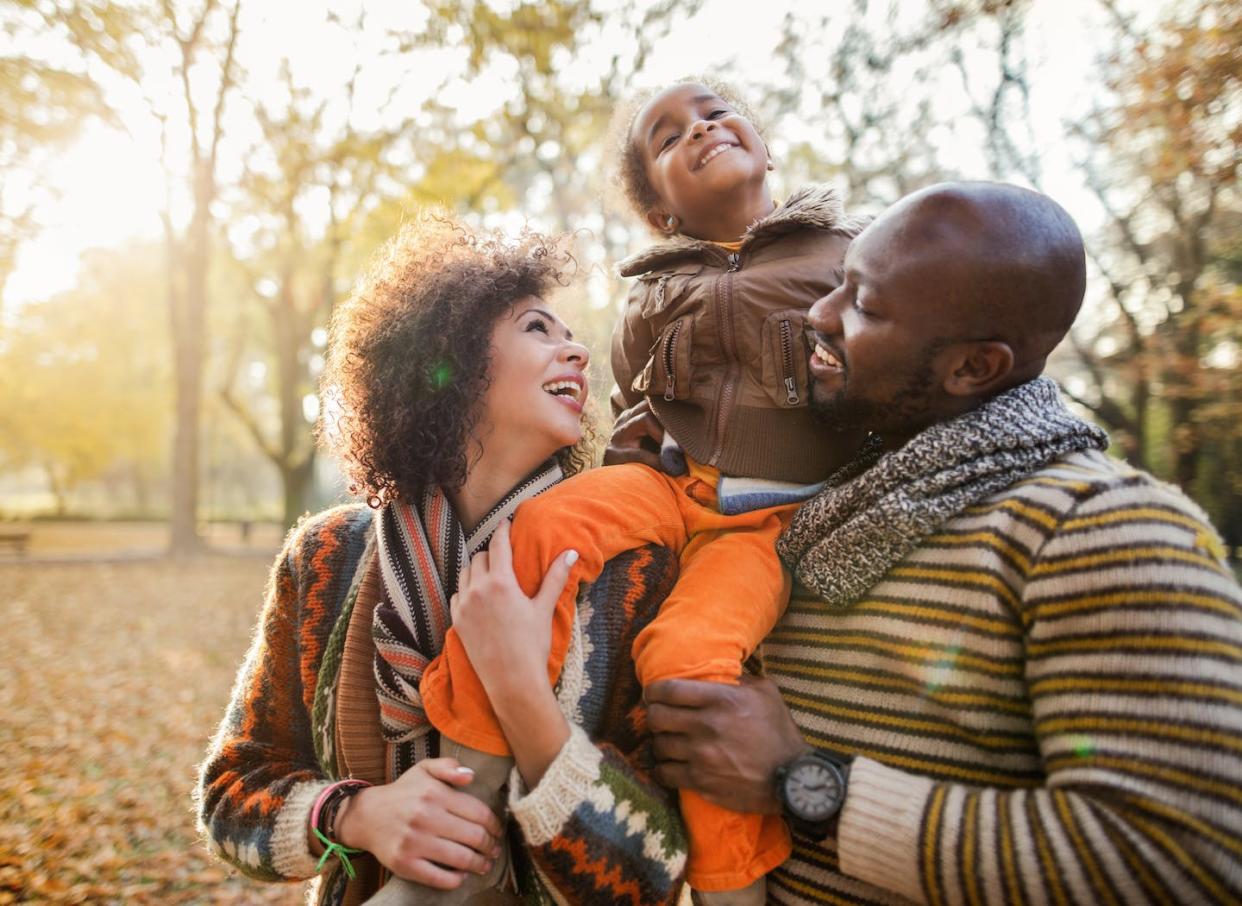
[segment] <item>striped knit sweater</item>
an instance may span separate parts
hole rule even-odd
[[[229,707],[203,765],[197,794],[200,826],[212,850],[246,874],[262,880],[303,880],[316,875],[316,862],[306,843],[310,809],[319,792],[342,774],[336,744],[342,739],[335,718],[336,681],[352,608],[362,606],[374,534],[371,511],[361,505],[333,509],[299,525],[276,561],[253,644],[240,670]],[[515,852],[527,902],[658,904],[676,903],[681,890],[687,844],[674,801],[649,776],[650,755],[639,688],[628,655],[634,638],[653,616],[675,578],[676,560],[661,548],[647,548],[616,558],[580,598],[578,624],[557,696],[574,726],[570,739],[534,791],[514,788],[510,808],[525,844]],[[316,899],[321,905],[357,902],[375,869],[364,864],[363,880],[349,886],[335,863],[325,868]]]
[[[805,589],[797,590],[785,616],[764,646],[764,663],[810,743],[856,755],[836,841],[796,841],[793,858],[769,876],[769,900],[782,904],[923,902],[928,904],[1171,903],[1242,902],[1242,594],[1223,560],[1222,546],[1201,512],[1180,493],[1097,452],[1073,454],[959,514],[926,540],[858,601],[834,612]]]

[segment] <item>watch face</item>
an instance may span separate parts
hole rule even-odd
[[[798,762],[791,767],[785,779],[784,790],[789,809],[799,818],[809,822],[822,821],[832,816],[837,810],[843,797],[842,778],[831,766],[814,759],[807,759]]]

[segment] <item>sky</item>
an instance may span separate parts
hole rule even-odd
[[[48,170],[59,197],[39,207],[40,236],[21,250],[17,269],[6,286],[4,301],[10,305],[45,298],[74,286],[81,254],[87,249],[116,247],[131,239],[158,239],[166,190],[160,163],[160,132],[148,106],[171,104],[181,89],[171,78],[159,78],[159,60],[152,59],[146,99],[132,91],[114,90],[111,95],[125,124],[124,131],[90,120],[76,143],[49,163]],[[700,13],[676,27],[654,50],[633,88],[652,87],[692,72],[718,73],[736,84],[778,80],[782,71],[775,51],[784,14],[803,5],[796,0],[770,0],[742,15],[737,0],[706,0]],[[244,59],[257,94],[280,91],[276,68],[279,57],[287,54],[297,78],[315,87],[339,85],[348,77],[354,53],[373,60],[384,50],[378,40],[365,37],[359,47],[353,29],[305,26],[309,22],[322,23],[328,7],[324,0],[263,0],[246,8]],[[1059,120],[1071,105],[1082,101],[1083,87],[1094,53],[1093,24],[1075,0],[1038,0],[1029,23],[1036,71],[1032,109],[1040,134],[1058,135]],[[1063,150],[1052,143],[1044,149],[1048,190],[1071,210],[1088,232],[1098,216]],[[459,110],[464,122],[495,108],[506,91],[504,72],[453,86],[437,100]],[[225,180],[242,165],[243,150],[254,141],[252,127],[241,104],[233,104],[222,166]],[[389,26],[418,31],[425,15],[417,4],[369,4],[368,13],[382,15]],[[378,117],[386,87],[382,71],[374,83],[361,85],[355,115],[364,126]],[[422,79],[400,79],[395,103],[408,110],[423,103]],[[430,51],[418,64],[434,72],[452,71],[461,61],[452,51]],[[983,172],[983,162],[964,150],[946,156],[962,173]],[[567,62],[566,75],[589,79],[593,55]],[[957,75],[946,72],[945,98],[952,98]],[[332,10],[349,22],[348,3],[333,2]],[[801,135],[773,135],[775,147]],[[247,48],[280,48],[280,53],[246,53]]]

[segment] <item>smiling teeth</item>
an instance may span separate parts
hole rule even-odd
[[[832,367],[838,368],[842,367],[841,363],[837,357],[821,344],[815,343],[815,355],[822,361]]]
[[[701,167],[721,153],[738,146],[730,143],[722,143],[717,145],[712,149],[701,157],[697,166]]]
[[[579,398],[581,391],[581,386],[572,381],[555,381],[543,385],[542,389],[551,394],[556,395],[566,395],[571,396],[575,401]]]

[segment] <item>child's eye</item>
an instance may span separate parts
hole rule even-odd
[[[728,111],[724,109],[717,109],[712,111],[709,115],[708,119],[717,119],[724,116],[728,114]]]
[[[661,151],[666,149],[676,142],[677,134],[671,134],[665,138],[661,144],[660,149]]]

